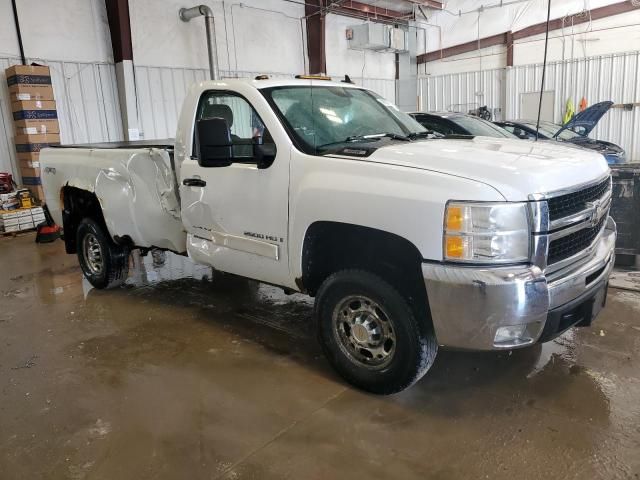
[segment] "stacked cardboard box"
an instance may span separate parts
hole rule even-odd
[[[39,224],[45,221],[45,215],[42,207],[36,207],[32,208],[26,208],[7,211],[0,210],[0,233],[7,233],[33,229]]]
[[[16,136],[15,140],[17,155],[20,167],[23,184],[29,188],[35,197],[42,201],[44,197],[41,185],[39,155],[41,149],[53,145],[60,143],[59,126],[49,67],[16,65],[7,69],[6,73]]]

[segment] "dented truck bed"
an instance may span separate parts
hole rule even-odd
[[[48,207],[55,221],[61,226],[65,187],[76,188],[94,193],[100,202],[105,222],[113,237],[129,237],[135,246],[161,248],[183,253],[186,249],[186,234],[181,220],[179,197],[174,165],[172,140],[151,141],[138,141],[59,146],[42,150],[40,157],[42,177]],[[56,192],[62,192],[61,198],[48,198]]]

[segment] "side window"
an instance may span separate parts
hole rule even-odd
[[[429,130],[445,135],[453,133],[452,129],[441,122],[437,120],[432,117],[431,118],[427,117],[418,117],[417,119],[422,126]]]
[[[261,119],[251,105],[243,97],[227,92],[221,92],[211,91],[204,94],[199,105],[196,119],[222,118],[226,120],[230,128],[235,157],[253,157],[253,143],[260,143],[260,139],[271,139],[270,135]]]

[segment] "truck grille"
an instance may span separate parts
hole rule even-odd
[[[591,202],[602,197],[610,187],[610,178],[606,179],[595,185],[576,192],[571,193],[552,198],[548,200],[549,217],[551,221],[559,219],[579,212],[587,208],[586,203]]]
[[[604,215],[597,225],[591,228],[586,228],[557,239],[550,242],[548,254],[548,264],[556,263],[575,255],[589,247],[601,231],[607,219],[607,215]]]

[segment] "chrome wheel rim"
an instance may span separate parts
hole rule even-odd
[[[85,260],[88,267],[92,274],[99,275],[103,272],[103,256],[100,244],[96,236],[91,233],[85,235],[83,242],[83,251]]]
[[[384,309],[377,303],[368,297],[360,295],[345,297],[336,307],[332,315],[333,331],[338,344],[345,355],[349,357],[352,362],[370,369],[380,369],[389,365],[395,355],[396,345],[395,328],[392,321]]]

